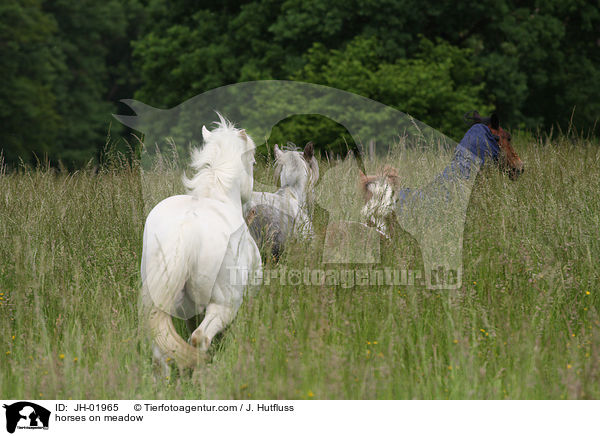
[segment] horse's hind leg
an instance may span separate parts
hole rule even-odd
[[[231,306],[213,303],[211,303],[207,306],[204,320],[193,333],[191,337],[191,344],[204,352],[208,349],[214,337],[228,325],[230,324],[235,316],[235,312]]]

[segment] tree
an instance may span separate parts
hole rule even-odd
[[[420,50],[413,59],[400,59],[393,63],[384,62],[381,58],[381,44],[374,38],[356,37],[344,50],[328,50],[320,44],[316,44],[308,51],[305,67],[292,78],[342,89],[356,93],[391,106],[412,116],[459,140],[465,129],[462,114],[475,109],[483,113],[491,112],[492,108],[486,101],[483,92],[485,84],[482,80],[484,73],[483,69],[476,66],[471,56],[471,50],[454,47],[439,39],[436,44],[424,38],[419,43]]]
[[[15,163],[20,158],[27,162],[48,158],[53,165],[60,161],[72,168],[78,167],[97,156],[105,144],[118,98],[131,97],[134,91],[135,76],[132,72],[130,40],[137,38],[137,24],[141,9],[138,0],[111,0],[106,2],[54,0],[25,0],[18,2],[1,1],[0,6],[0,64],[4,79],[0,87],[0,116],[4,134],[0,146],[8,163]],[[122,127],[116,123],[117,134]]]
[[[136,97],[165,105],[174,105],[186,98],[214,87],[246,80],[297,77],[307,62],[309,51],[321,46],[325,53],[345,50],[349,43],[357,38],[377,40],[376,62],[419,73],[429,61],[421,56],[423,48],[419,35],[446,47],[468,50],[469,66],[478,69],[470,86],[476,87],[485,82],[485,88],[477,98],[489,107],[495,106],[506,126],[549,127],[557,123],[568,124],[573,106],[577,106],[574,123],[581,127],[591,127],[600,114],[600,54],[597,31],[600,26],[600,7],[580,0],[554,1],[543,3],[482,0],[476,3],[418,2],[414,0],[347,0],[343,1],[257,0],[248,2],[200,3],[178,1],[152,0],[151,9],[155,11],[152,28],[136,45],[136,53],[144,83]],[[446,109],[438,106],[440,101],[458,101],[449,96],[443,100],[431,98],[425,100],[429,112],[439,112]],[[454,75],[453,84],[460,87],[467,82]],[[423,91],[427,85],[420,79],[418,91]],[[458,117],[462,108],[450,108]],[[347,78],[348,74],[338,68],[338,72]],[[434,74],[430,67],[426,75]],[[450,62],[458,62],[456,55]]]
[[[42,10],[41,0],[26,0],[19,2],[1,1],[0,6],[0,68],[3,78],[0,88],[0,123],[2,127],[2,138],[0,142],[0,148],[7,162],[16,162],[19,156],[27,162],[35,156],[43,160],[45,154],[50,153],[56,139],[61,118],[58,113],[56,98],[52,87],[57,71],[61,66],[60,61],[56,57],[56,48],[47,42],[57,33],[57,26],[54,18]]]
[[[54,0],[45,4],[46,11],[53,16],[57,23],[58,29],[51,40],[59,50],[60,68],[53,85],[58,111],[62,121],[56,142],[52,150],[52,157],[72,167],[80,166],[97,155],[104,145],[112,122],[111,114],[116,111],[117,85],[109,70],[116,65],[109,65],[108,61],[119,50],[118,43],[128,48],[129,42],[124,38],[128,23],[126,13],[128,7],[135,6],[136,2],[127,2],[115,0],[100,2],[89,0],[74,2],[67,0]],[[123,65],[119,65],[117,71],[129,75]]]

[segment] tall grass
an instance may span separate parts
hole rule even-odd
[[[454,291],[430,291],[421,286],[283,286],[276,281],[262,287],[255,298],[244,303],[232,325],[212,345],[210,362],[192,372],[175,373],[167,379],[152,366],[150,347],[138,327],[137,306],[142,229],[147,208],[169,195],[182,192],[179,170],[165,165],[146,174],[142,187],[137,167],[122,160],[110,161],[97,172],[89,169],[69,174],[42,167],[3,172],[0,177],[0,396],[5,398],[52,399],[117,398],[251,398],[321,399],[446,398],[455,399],[600,398],[600,292],[598,266],[600,251],[600,147],[591,141],[566,137],[538,139],[516,134],[515,147],[526,164],[526,173],[515,183],[493,168],[479,174],[468,208],[463,251],[463,287]],[[383,265],[405,264],[408,269],[422,268],[419,246],[404,232],[394,244],[383,244]],[[288,247],[280,262],[288,268],[322,268],[319,247],[299,241]],[[321,239],[328,220],[324,213],[317,213],[315,226]],[[269,184],[268,167],[262,180]],[[269,261],[266,268],[277,268]]]

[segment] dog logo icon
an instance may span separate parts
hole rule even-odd
[[[43,407],[31,402],[24,402],[17,402],[10,405],[2,405],[6,410],[6,428],[9,433],[14,433],[16,429],[48,429],[50,416],[51,412]]]

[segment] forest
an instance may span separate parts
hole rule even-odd
[[[398,109],[458,140],[465,128],[461,114],[475,109],[482,113],[497,112],[506,127],[536,132],[565,131],[572,129],[596,137],[600,112],[600,4],[581,0],[553,1],[483,1],[454,3],[406,0],[354,0],[338,1],[260,0],[248,1],[132,0],[84,1],[50,0],[0,0],[0,120],[3,132],[0,148],[4,164],[13,165],[43,162],[75,169],[98,160],[109,146],[126,150],[132,144],[132,135],[113,119],[112,113],[129,113],[119,99],[134,98],[159,108],[171,108],[194,96],[223,85],[263,79],[288,79],[326,85],[359,94]],[[322,150],[335,141],[336,127],[326,122],[289,119],[287,125],[288,139],[301,144],[317,130],[323,139],[318,145]]]

